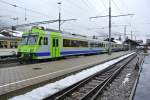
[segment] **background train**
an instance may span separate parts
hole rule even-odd
[[[17,48],[18,47],[18,43],[19,43],[21,39],[17,37],[0,37],[0,49],[6,48],[4,49]]]
[[[20,45],[18,47],[18,57],[22,59],[40,59],[55,58],[73,55],[89,54],[104,53],[108,52],[108,42],[106,41],[101,41],[97,39],[91,39],[85,36],[80,36],[82,35],[68,33],[50,29],[45,29],[42,27],[32,27],[30,31],[24,32]],[[112,42],[112,51],[119,51],[124,50],[128,48],[128,45],[124,46],[121,44],[119,44]]]

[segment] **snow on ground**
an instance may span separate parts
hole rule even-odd
[[[124,84],[129,81],[129,77],[131,74],[132,73],[128,73],[125,78],[123,82],[121,83]]]
[[[32,91],[22,95],[10,98],[9,100],[41,100],[59,91],[76,83],[81,80],[90,76],[93,74],[94,74],[102,70],[115,63],[133,54],[134,54],[134,52],[129,54],[128,54],[121,57],[107,62],[99,65],[97,65],[91,68],[87,69],[75,74],[69,76],[65,78],[60,80],[53,83],[48,84],[46,85],[33,90]]]

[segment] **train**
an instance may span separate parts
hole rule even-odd
[[[21,38],[15,37],[0,37],[0,49],[12,49],[12,48],[16,49],[18,46],[19,41],[20,43]]]
[[[56,58],[69,56],[82,55],[90,54],[107,53],[108,51],[108,41],[101,41],[97,39],[88,38],[87,36],[65,32],[52,29],[44,29],[44,27],[35,26],[30,29],[30,30],[23,33],[21,41],[18,46],[18,57],[19,59],[28,60],[35,60]],[[125,50],[124,48],[123,50],[123,45],[112,42],[111,44],[112,50],[113,52],[118,51]],[[126,48],[127,50],[127,45]]]

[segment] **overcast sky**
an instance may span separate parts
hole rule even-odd
[[[76,21],[71,21],[63,23],[61,27],[62,30],[78,33],[78,34],[95,35],[105,36],[108,35],[108,17],[89,20],[89,17],[98,16],[108,15],[108,0],[6,0],[0,0],[0,28],[7,26],[26,23],[42,21],[57,19],[58,19],[58,6],[57,2],[61,1],[62,2],[61,7],[62,19],[70,19],[74,18],[78,20]],[[123,35],[124,31],[124,25],[127,25],[127,34],[130,34],[132,30],[133,32],[133,38],[134,40],[136,35],[136,39],[143,39],[150,38],[150,32],[149,28],[150,24],[149,17],[150,19],[150,14],[148,10],[150,9],[150,0],[112,0],[112,15],[129,14],[135,14],[134,16],[130,16],[122,17],[112,18],[112,34],[114,35],[118,34]],[[49,24],[45,25],[46,27],[58,29],[58,23],[52,23],[54,24]],[[18,6],[20,7],[14,7],[8,4],[13,4]],[[12,18],[16,18],[19,17],[18,21],[12,19]],[[25,12],[26,14],[27,19],[25,22]],[[25,10],[26,7],[26,12]]]

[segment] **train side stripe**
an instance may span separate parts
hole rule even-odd
[[[104,50],[83,50],[85,51],[81,50],[83,51],[79,50],[81,51],[62,51],[60,52],[61,56],[70,55],[83,54],[88,54],[97,53],[104,52]],[[49,52],[38,52],[40,53],[35,53],[36,56],[50,56],[52,54]]]

